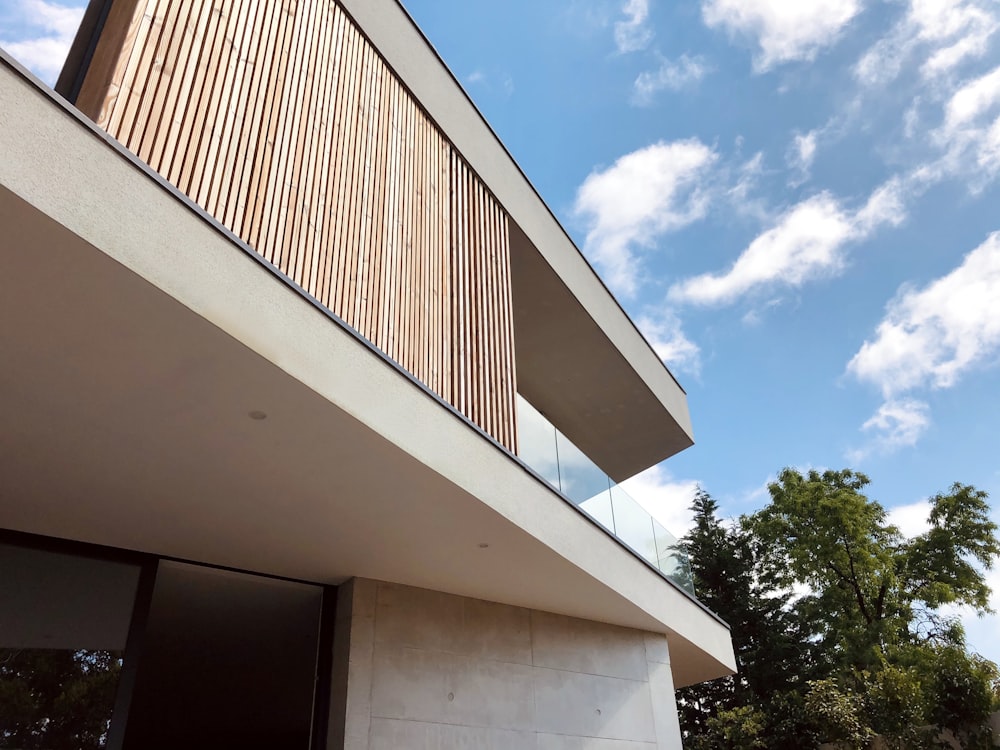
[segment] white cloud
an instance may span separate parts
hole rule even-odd
[[[905,27],[899,27],[897,30],[876,42],[855,64],[854,71],[855,78],[864,85],[872,87],[885,85],[896,78],[901,72],[904,60],[910,52],[914,43]]]
[[[748,36],[754,39],[761,49],[753,61],[756,72],[765,72],[777,64],[800,60],[813,60],[820,50],[833,44],[847,25],[862,10],[859,0],[710,0],[703,0],[702,9],[704,21],[708,26],[725,28],[729,33]]]
[[[954,138],[961,129],[996,107],[1000,102],[1000,66],[988,73],[965,83],[952,95],[945,107],[945,119],[941,135],[946,138]]]
[[[916,96],[904,114],[904,136],[908,139],[912,139],[917,133],[921,126],[921,116],[920,109],[923,102],[921,96]]]
[[[84,7],[70,7],[41,0],[16,0],[13,14],[19,17],[25,29],[18,38],[0,38],[0,44],[16,59],[48,83],[54,83],[63,65],[83,15]]]
[[[874,450],[881,452],[891,452],[899,448],[914,446],[930,424],[929,408],[926,403],[912,399],[888,400],[882,404],[873,416],[864,423],[861,428],[863,432],[872,433],[875,443],[855,455],[858,459]]]
[[[697,375],[700,370],[700,348],[686,336],[682,329],[680,320],[672,310],[665,310],[655,314],[646,313],[638,318],[637,325],[661,360],[672,370]]]
[[[512,77],[508,74],[504,72],[498,72],[488,73],[480,69],[476,69],[465,78],[467,86],[475,86],[490,92],[498,93],[505,97],[509,97],[514,92],[514,85]]]
[[[623,156],[605,170],[592,172],[578,189],[574,210],[575,214],[583,219],[588,228],[585,245],[588,256],[598,265],[609,284],[617,292],[628,295],[634,294],[637,286],[637,262],[634,251],[641,247],[651,247],[659,237],[701,219],[707,211],[708,195],[702,186],[718,156],[715,151],[696,139],[671,142],[658,142]]]
[[[1000,174],[1000,67],[974,72],[970,63],[985,56],[1000,26],[1000,5],[994,0],[907,0],[903,18],[858,61],[854,72],[860,83],[874,90],[896,80],[904,70],[920,70],[915,81],[904,81],[900,94],[911,99],[903,114],[903,130],[911,148],[927,148],[926,156],[901,178],[911,193],[918,193],[945,180],[961,180],[972,194],[979,193]]]
[[[792,183],[794,187],[808,180],[811,168],[816,155],[818,134],[818,130],[812,130],[804,134],[796,133],[786,155],[786,162],[789,167],[796,175]]]
[[[648,27],[649,5],[648,0],[626,0],[622,8],[625,19],[615,23],[614,30],[614,37],[618,51],[623,54],[640,50],[646,47],[652,39],[654,32]]]
[[[843,264],[842,247],[850,238],[852,231],[849,218],[830,194],[822,193],[793,207],[780,218],[777,224],[754,239],[726,273],[718,274],[702,274],[675,285],[670,289],[670,297],[675,300],[700,304],[714,304],[727,303],[759,286],[774,283],[797,285],[820,274],[838,271]]]
[[[960,65],[970,59],[981,57],[988,51],[990,40],[1000,26],[995,0],[909,0],[904,17],[862,56],[855,67],[855,75],[862,83],[872,86],[885,85],[898,77],[912,56],[919,55],[922,59],[918,67],[923,78],[934,79],[950,74]]]
[[[865,205],[854,213],[847,210],[829,193],[823,192],[799,203],[781,215],[773,226],[756,237],[740,255],[730,269],[723,273],[707,273],[686,280],[672,286],[668,295],[674,301],[705,305],[731,303],[741,296],[757,289],[779,285],[798,286],[807,281],[840,272],[846,263],[846,247],[851,242],[863,240],[882,224],[899,224],[905,216],[901,188],[893,180],[876,189]]]
[[[968,58],[982,56],[987,51],[989,40],[999,27],[995,3],[980,3],[975,1],[949,0],[911,0],[909,20],[916,29],[919,40],[929,43],[929,52],[920,70],[925,77],[936,77],[951,71]]]
[[[923,178],[930,183],[951,177],[964,179],[970,191],[975,194],[1000,174],[1000,99],[1000,66],[982,75],[962,83],[951,95],[945,104],[942,125],[930,133],[930,141],[942,151],[940,158],[926,165],[922,171]]]
[[[959,180],[975,196],[1000,175],[1000,66],[966,80],[952,81],[946,86],[927,86],[922,94],[916,96],[903,115],[904,132],[907,139],[918,139],[910,146],[928,148],[923,161],[917,161],[908,172],[899,174],[886,184],[893,184],[897,199],[912,198],[944,180]],[[939,106],[940,124],[932,128],[927,125],[931,120],[928,110]]]
[[[887,513],[889,523],[897,526],[905,537],[912,538],[926,532],[929,528],[928,521],[930,510],[930,505],[927,499],[890,508]]]
[[[854,215],[855,232],[858,237],[863,239],[885,224],[897,226],[903,222],[906,216],[905,200],[913,190],[908,181],[898,177],[892,177],[874,190],[865,205]]]
[[[736,180],[732,187],[726,191],[726,195],[734,210],[740,214],[752,217],[762,222],[767,221],[769,215],[765,203],[764,192],[757,189],[760,178],[764,172],[764,157],[763,152],[757,152],[748,160],[739,166],[735,176]]]
[[[679,539],[693,526],[693,517],[689,507],[692,503],[699,484],[698,480],[677,480],[661,465],[656,465],[621,483],[622,489],[649,513],[669,532]]]
[[[878,385],[886,401],[872,417],[862,425],[862,430],[876,434],[875,446],[848,453],[856,459],[863,458],[873,447],[883,451],[914,445],[930,423],[927,404],[901,395],[916,389],[952,387],[964,372],[996,356],[1000,350],[1000,232],[996,232],[966,256],[958,267],[921,289],[904,287],[888,305],[886,315],[877,327],[874,339],[866,341],[847,365],[847,371],[859,379]]]
[[[701,57],[690,57],[685,54],[676,60],[662,59],[659,68],[653,71],[643,71],[636,79],[633,86],[633,103],[639,106],[645,106],[651,104],[657,94],[664,90],[677,91],[697,83],[707,74],[708,68]]]
[[[866,341],[847,365],[848,371],[859,379],[873,383],[889,398],[919,387],[944,388],[952,386],[965,371],[1000,352],[1000,232],[996,232],[969,254],[957,268],[921,289],[905,288],[889,303],[886,315],[877,327],[874,339]]]

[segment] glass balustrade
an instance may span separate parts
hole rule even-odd
[[[519,457],[561,493],[685,590],[694,594],[689,563],[676,538],[671,534],[578,448],[519,394],[518,399],[518,429]]]

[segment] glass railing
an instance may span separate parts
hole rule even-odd
[[[518,395],[518,429],[519,457],[567,498],[689,593],[694,594],[689,562],[677,539],[669,532],[528,402]]]

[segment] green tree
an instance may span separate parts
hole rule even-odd
[[[678,690],[678,708],[686,735],[693,737],[706,731],[710,725],[718,732],[750,738],[754,735],[747,727],[756,726],[756,714],[731,710],[746,706],[759,706],[804,684],[816,669],[814,649],[800,620],[789,606],[790,594],[762,584],[759,578],[761,547],[740,523],[725,523],[718,515],[718,505],[710,495],[699,488],[693,502],[694,526],[681,543],[689,557],[699,599],[730,625],[739,672],[735,676]],[[797,747],[799,726],[787,727],[792,748]],[[786,722],[795,711],[780,711]]]
[[[998,670],[997,665],[976,655],[969,655],[962,649],[951,645],[936,649],[932,673],[927,681],[927,698],[930,708],[928,716],[930,723],[952,731],[967,748],[992,748],[992,734],[983,726],[984,720],[998,705]]]
[[[884,507],[861,492],[869,482],[866,476],[849,470],[801,473],[787,468],[769,488],[773,501],[746,522],[770,554],[767,574],[774,586],[806,585],[811,592],[798,605],[804,611],[827,612],[819,636],[838,667],[859,670],[878,665],[886,650],[905,642],[930,642],[942,645],[964,645],[955,621],[937,612],[945,604],[966,604],[980,612],[988,611],[989,589],[980,570],[972,561],[989,570],[1000,551],[996,524],[990,520],[986,494],[966,485],[954,484],[949,494],[938,494],[930,500],[929,531],[905,541],[897,528],[888,523]]]
[[[0,748],[60,750],[94,750],[105,747],[121,664],[119,652],[101,651],[42,649],[0,649]]]
[[[875,735],[869,726],[863,709],[864,697],[847,688],[847,690],[835,680],[827,679],[808,682],[808,691],[805,698],[805,710],[811,721],[817,734],[823,741],[849,748],[859,748],[867,746]]]
[[[985,721],[997,704],[996,665],[966,654],[963,628],[943,607],[960,603],[980,612],[988,611],[989,589],[982,574],[1000,555],[996,524],[990,520],[986,494],[962,483],[930,499],[929,531],[908,540],[888,520],[884,507],[864,494],[869,478],[851,470],[800,473],[786,468],[769,487],[771,502],[759,511],[728,526],[718,519],[716,502],[700,489],[694,503],[695,526],[682,542],[692,559],[692,571],[699,596],[731,625],[740,675],[680,692],[682,729],[691,748],[742,747],[757,741],[770,748],[817,746],[820,742],[838,742],[845,747],[867,747],[868,737],[878,735],[892,747],[920,748],[936,741],[937,727],[950,729],[970,749],[989,739]]]

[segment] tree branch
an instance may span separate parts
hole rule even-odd
[[[844,542],[845,550],[847,554],[851,572],[849,577],[837,569],[833,563],[828,563],[829,567],[836,573],[851,587],[854,593],[862,615],[868,625],[872,624],[873,620],[866,605],[864,595],[857,581],[855,566],[849,543],[845,538]]]

